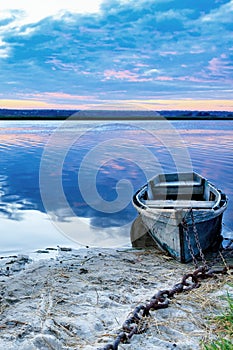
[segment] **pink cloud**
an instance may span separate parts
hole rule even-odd
[[[59,69],[65,71],[74,71],[76,72],[80,70],[78,65],[77,65],[73,63],[63,63],[62,61],[55,58],[52,58],[48,60],[44,63],[50,64],[52,65],[52,69],[54,70]]]
[[[57,99],[81,100],[89,100],[93,99],[93,96],[87,95],[77,95],[69,94],[61,92],[47,92],[43,95]]]
[[[87,95],[77,95],[69,94],[61,92],[44,92],[42,93],[24,94],[17,94],[22,98],[32,99],[38,98],[44,100],[53,100],[51,99],[60,100],[81,100],[79,101],[88,100],[93,100],[93,96]]]
[[[177,80],[184,81],[199,82],[206,82],[209,80],[197,77],[189,76],[182,76],[178,78],[177,79]]]
[[[136,63],[135,66],[138,67],[148,67],[149,65],[141,63]]]
[[[178,53],[177,51],[162,51],[164,52],[160,52],[160,56],[175,55],[179,54]]]
[[[205,52],[203,49],[199,48],[192,48],[194,49],[190,50],[190,54],[199,54]]]
[[[154,80],[165,81],[170,81],[174,80],[174,78],[167,76],[159,76]]]
[[[221,75],[226,74],[233,69],[232,65],[230,61],[227,61],[227,56],[224,54],[223,54],[219,57],[221,58],[216,58],[216,57],[209,61],[208,69],[210,70],[213,75]]]
[[[111,79],[120,80],[126,80],[132,82],[141,82],[150,81],[153,79],[151,78],[147,78],[141,77],[136,73],[132,72],[128,70],[122,70],[118,71],[114,70],[105,70],[104,73],[104,80],[113,80]]]
[[[217,74],[221,68],[222,64],[221,60],[217,58],[213,58],[213,59],[209,61],[209,64],[208,68],[212,73]]]

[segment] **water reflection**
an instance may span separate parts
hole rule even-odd
[[[146,181],[148,174],[153,176],[157,170],[167,172],[177,170],[173,155],[182,153],[182,146],[173,136],[172,141],[172,150],[167,148],[155,134],[155,131],[168,138],[171,132],[159,127],[158,122],[150,122],[144,123],[146,129],[150,128],[151,134],[146,132],[142,129],[128,124],[113,123],[112,126],[102,125],[92,130],[86,131],[91,125],[80,122],[81,135],[69,150],[65,157],[62,172],[62,184],[67,201],[75,215],[70,215],[64,206],[56,187],[56,180],[59,175],[55,170],[54,164],[50,164],[48,171],[49,177],[54,180],[54,184],[51,188],[51,214],[55,221],[59,222],[59,231],[66,230],[67,225],[71,223],[73,240],[85,245],[87,236],[91,245],[116,246],[130,243],[129,233],[131,224],[137,214],[130,202],[124,209],[114,213],[107,213],[97,209],[93,206],[87,204],[78,185],[78,174],[81,164],[88,153],[101,143],[114,139],[121,139],[121,145],[116,148],[114,142],[111,148],[101,150],[107,158],[97,170],[97,165],[93,162],[86,162],[85,167],[87,189],[93,172],[97,173],[96,180],[97,190],[101,198],[110,203],[117,198],[116,186],[122,178],[130,181],[134,191],[142,186]],[[0,241],[1,247],[30,245],[36,248],[36,244],[40,247],[63,239],[67,244],[68,240],[60,235],[58,229],[44,226],[48,221],[41,198],[39,184],[39,174],[40,162],[46,143],[61,122],[0,122],[0,222],[2,235]],[[209,121],[181,122],[177,121],[172,124],[179,132],[185,144],[189,150],[194,170],[200,173],[214,183],[229,196],[229,206],[224,216],[225,225],[233,230],[233,186],[232,171],[233,149],[233,122],[219,121],[215,122]],[[135,145],[143,145],[153,154],[155,161],[153,165],[143,153],[137,154],[136,158],[140,159],[140,167],[135,159]],[[54,162],[62,147],[62,133],[60,142],[54,143]],[[134,144],[128,140],[134,140]],[[39,229],[43,226],[43,232]]]
[[[46,214],[36,210],[25,210],[13,209],[14,214],[13,215],[4,216],[0,215],[0,230],[1,234],[0,241],[0,251],[1,255],[5,255],[23,252],[23,253],[38,249],[38,248],[55,247],[59,245],[71,246],[71,241],[60,234],[59,235],[57,230],[48,218]]]

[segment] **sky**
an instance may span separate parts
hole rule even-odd
[[[0,0],[0,108],[49,108],[72,109],[122,109],[167,110],[171,109],[190,110],[220,110],[233,111],[233,0],[136,0],[51,0],[36,2],[29,0]]]

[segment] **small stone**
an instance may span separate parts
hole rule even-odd
[[[45,253],[49,253],[49,251],[47,250],[37,250],[36,253],[41,254]]]
[[[62,247],[58,248],[62,251],[66,251],[69,252],[67,251],[72,251],[72,248],[64,247]]]

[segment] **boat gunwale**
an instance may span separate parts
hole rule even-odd
[[[149,211],[153,213],[154,212],[160,212],[162,211],[171,212],[179,210],[189,210],[193,207],[191,206],[185,206],[173,207],[171,203],[168,204],[171,204],[167,207],[160,206],[156,207],[156,199],[152,200],[154,201],[154,205],[152,206],[148,205],[144,202],[140,200],[139,196],[141,193],[141,197],[146,191],[148,191],[149,182],[154,181],[152,180],[156,178],[161,175],[159,174],[152,178],[138,190],[136,192],[133,197],[132,201],[134,206],[138,211],[139,207],[140,209],[148,212]],[[202,176],[194,172],[192,173],[196,175],[205,181],[206,183],[218,196],[212,208],[205,208],[201,207],[199,208],[196,206],[192,209],[195,211],[202,211],[211,212],[216,215],[217,215],[226,209],[228,199],[226,195],[214,185],[212,183]],[[220,206],[221,201],[223,200],[223,196],[225,196],[225,202]],[[184,174],[191,174],[189,173],[181,173]],[[192,200],[188,201],[192,203]],[[171,201],[170,199],[167,201]],[[196,201],[194,201],[197,205]],[[176,202],[176,200],[173,201]]]

